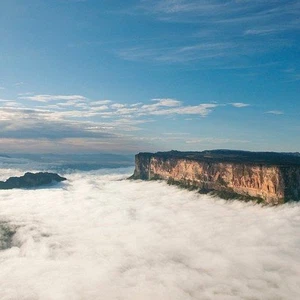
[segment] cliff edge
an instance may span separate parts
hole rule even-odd
[[[292,153],[257,152],[226,150],[210,150],[212,151],[194,152],[181,152],[177,151],[150,153],[140,153],[135,156],[135,171],[130,179],[155,180],[166,180],[170,183],[174,184],[178,184],[185,187],[199,189],[200,192],[213,192],[225,198],[256,199],[269,204],[277,204],[289,201],[300,201],[300,153]]]

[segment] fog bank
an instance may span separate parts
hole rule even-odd
[[[159,182],[147,182],[123,180],[129,176],[132,170],[104,170],[64,174],[70,181],[46,189],[28,190],[10,190],[0,191],[0,238],[7,229],[15,233],[7,244],[9,248],[0,251],[0,299],[11,300],[44,300],[129,299],[145,300],[160,299],[221,299],[252,299],[298,299],[300,295],[300,205],[295,203],[274,207],[266,207],[234,201],[226,201],[184,190]],[[4,174],[11,176],[15,171],[11,169]]]

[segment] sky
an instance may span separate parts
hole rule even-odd
[[[288,151],[295,152],[300,150],[300,50],[300,0],[159,0],[50,0],[0,0],[0,153],[22,152],[39,153],[93,153],[97,152],[134,153],[141,151],[228,149],[239,149],[261,151]]]

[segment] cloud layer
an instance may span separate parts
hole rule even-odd
[[[52,151],[51,141],[62,142],[66,146],[58,145],[66,150],[71,144],[77,149],[82,150],[83,143],[91,149],[104,148],[108,150],[124,149],[136,151],[135,142],[140,143],[139,136],[132,136],[132,132],[142,131],[144,123],[151,123],[161,120],[165,117],[190,116],[202,118],[207,116],[217,109],[233,106],[237,108],[242,108],[248,105],[243,103],[230,103],[226,104],[210,103],[198,103],[194,105],[187,105],[183,102],[173,98],[155,98],[147,102],[127,103],[121,103],[108,100],[92,100],[80,95],[52,95],[38,94],[27,96],[21,95],[16,100],[0,99],[0,140],[0,145],[6,145],[7,150],[3,147],[3,152],[14,148],[24,149],[24,142],[33,145],[33,149],[42,147],[44,151]],[[33,151],[28,145],[24,151]],[[33,139],[39,140],[38,147]]]
[[[284,205],[276,208],[235,202],[227,202],[168,186],[164,183],[132,181],[123,180],[133,171],[128,169],[120,172],[100,170],[96,172],[66,174],[69,182],[49,189],[0,191],[0,220],[9,228],[16,231],[13,241],[13,247],[0,252],[1,267],[0,272],[0,299],[32,300],[127,299],[188,299],[298,299],[300,295],[299,222],[300,206],[296,204]]]

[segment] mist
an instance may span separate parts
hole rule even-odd
[[[69,181],[54,186],[33,190],[0,190],[0,238],[3,242],[0,254],[0,300],[42,300],[131,299],[145,300],[160,299],[218,299],[222,300],[245,299],[298,299],[300,295],[300,206],[297,202],[275,207],[270,207],[235,201],[226,201],[206,195],[201,195],[159,182],[130,181],[125,179],[134,172],[130,168],[83,172],[79,171],[63,174]],[[20,170],[7,169],[2,172],[6,176],[19,175]]]

